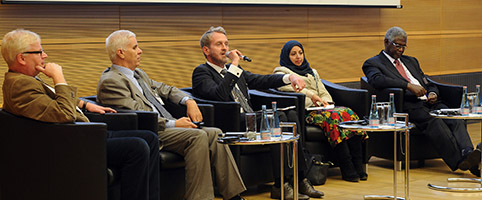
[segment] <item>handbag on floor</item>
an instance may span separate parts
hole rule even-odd
[[[306,178],[314,185],[321,185],[325,184],[327,178],[328,170],[328,168],[334,163],[328,162],[323,162],[322,156],[318,154],[308,154],[308,156],[306,156],[307,160],[307,165],[308,169],[307,171]]]

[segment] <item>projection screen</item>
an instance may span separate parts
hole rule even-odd
[[[386,7],[392,7],[401,8],[400,0],[2,0],[2,3],[53,3],[51,4],[60,3],[74,3],[72,4],[80,3],[103,4],[205,4],[246,5],[308,5],[331,6],[363,6]]]

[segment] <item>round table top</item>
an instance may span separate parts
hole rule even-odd
[[[344,124],[340,124],[339,127],[350,130],[355,131],[366,131],[377,132],[396,131],[404,131],[410,129],[414,127],[415,126],[411,123],[410,122],[408,126],[405,126],[405,123],[403,123],[397,122],[394,126],[392,125],[388,125],[372,126],[368,125],[348,124],[350,125]]]
[[[481,120],[482,118],[482,114],[473,114],[471,113],[467,115],[448,115],[440,114],[430,113],[430,115],[437,118],[448,119],[455,119],[472,120]]]
[[[229,145],[261,145],[272,144],[289,143],[295,141],[299,139],[299,135],[295,137],[291,134],[286,134],[282,135],[282,139],[280,140],[273,140],[275,139],[269,140],[261,140],[261,137],[259,133],[257,133],[257,140],[250,140],[234,142],[235,143],[229,143]]]

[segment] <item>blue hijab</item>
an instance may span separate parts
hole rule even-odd
[[[302,44],[295,40],[289,40],[283,47],[281,51],[280,58],[280,65],[288,68],[292,71],[302,76],[306,76],[307,72],[308,73],[314,76],[314,74],[312,68],[310,68],[309,64],[305,56],[305,52],[303,47]],[[299,66],[297,66],[291,62],[289,55],[291,50],[294,46],[296,46],[300,47],[303,52],[304,58],[303,63]]]

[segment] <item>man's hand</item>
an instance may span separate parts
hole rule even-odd
[[[187,107],[187,115],[191,120],[195,122],[199,122],[203,121],[203,117],[201,112],[200,112],[199,108],[196,103],[195,100],[191,99],[190,99],[185,102],[185,103]]]
[[[111,108],[107,107],[100,106],[92,103],[88,103],[87,101],[86,108],[89,112],[104,114],[107,113],[117,113],[117,111]],[[83,106],[83,101],[82,101],[78,104],[82,104]]]
[[[39,71],[43,73],[47,76],[53,79],[53,83],[55,84],[62,83],[66,83],[66,81],[63,74],[62,68],[60,65],[53,63],[46,63],[45,66],[42,66],[38,65],[34,67]]]
[[[235,65],[233,66],[237,66],[239,65],[240,57],[241,56],[243,55],[239,50],[235,49],[233,50],[232,50],[228,52],[227,53],[227,57],[231,60],[231,64]]]
[[[425,95],[428,92],[421,86],[409,83],[407,85],[407,89],[410,91],[418,97]]]
[[[178,119],[175,121],[175,127],[178,128],[197,128],[197,126],[191,122],[191,120],[187,117],[183,117]]]
[[[330,104],[326,101],[321,99],[318,95],[314,94],[311,98],[312,101],[315,106],[321,106],[325,107],[329,105]]]
[[[433,104],[437,101],[438,97],[436,93],[434,92],[430,92],[432,93],[429,93],[427,100],[427,101],[429,104]]]
[[[304,89],[305,87],[305,83],[303,79],[294,74],[291,74],[289,77],[290,83],[291,81],[291,85],[296,93],[297,92],[298,92]]]

